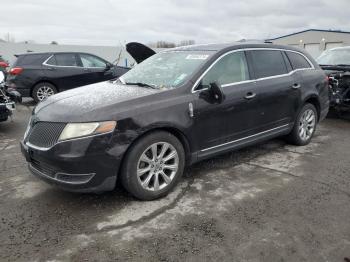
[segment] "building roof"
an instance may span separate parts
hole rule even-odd
[[[324,32],[335,33],[339,33],[350,34],[350,32],[346,31],[336,30],[331,30],[315,29],[308,29],[306,30],[305,30],[289,34],[281,36],[274,38],[266,39],[269,40],[275,40],[291,36],[306,32],[314,31],[315,32]]]

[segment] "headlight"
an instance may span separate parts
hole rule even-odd
[[[100,122],[82,123],[69,123],[66,125],[59,138],[59,141],[61,141],[74,138],[82,137],[91,135],[100,134],[106,133],[114,131],[114,130],[116,126],[116,122],[114,121],[108,121],[104,122]]]

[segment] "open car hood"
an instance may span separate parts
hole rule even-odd
[[[150,48],[140,43],[134,42],[129,42],[131,43],[126,44],[126,49],[129,54],[134,58],[137,63],[141,63],[141,62],[155,54],[156,52]]]

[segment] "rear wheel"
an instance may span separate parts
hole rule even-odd
[[[294,125],[293,129],[287,138],[289,142],[296,145],[300,145],[300,146],[309,144],[315,132],[318,119],[317,118],[317,111],[314,105],[308,103],[304,105],[299,114]]]
[[[184,149],[181,143],[176,137],[169,133],[161,131],[157,131],[142,138],[133,145],[128,152],[124,161],[121,176],[123,186],[134,196],[142,200],[152,200],[167,195],[177,183],[183,172],[185,161]]]
[[[37,102],[38,102],[42,101],[48,97],[57,93],[57,90],[55,86],[50,83],[46,82],[44,82],[36,85],[33,90],[32,95],[33,99]]]

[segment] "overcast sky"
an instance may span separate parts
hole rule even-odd
[[[44,0],[21,0],[17,1],[5,0],[0,0],[0,38],[5,38],[7,33],[17,41],[32,40],[38,43],[48,43],[54,40],[61,44],[115,45],[131,41],[139,41],[145,43],[161,40],[177,42],[184,40],[192,39],[199,43],[236,41],[243,38],[250,39],[270,38],[310,28],[350,30],[350,20],[349,16],[350,0],[219,0],[215,1],[197,0],[61,0],[54,1]]]

